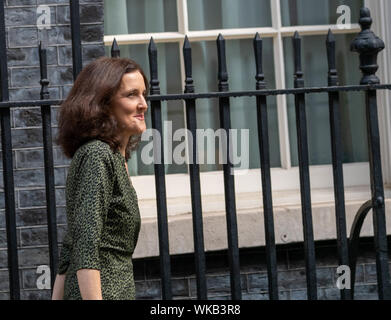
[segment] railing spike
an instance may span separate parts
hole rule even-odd
[[[297,88],[302,87],[304,86],[304,82],[302,69],[301,60],[302,59],[301,54],[301,39],[298,32],[296,31],[292,39],[293,40],[294,58],[294,63],[295,87]]]
[[[116,38],[114,38],[111,49],[111,56],[114,57],[120,57],[120,49],[116,40]]]
[[[47,43],[45,37],[46,30],[43,30],[41,35],[43,39],[39,41],[38,51],[40,64],[40,82],[41,86],[40,97],[42,99],[49,99],[49,93],[48,88],[49,82],[47,74]]]
[[[221,33],[220,33],[217,39],[217,45],[218,65],[218,69],[219,91],[228,91],[228,75],[226,61],[225,39],[224,38]]]
[[[262,54],[263,46],[263,42],[258,32],[257,32],[254,38],[253,43],[255,59],[256,67],[256,73],[255,77],[256,81],[256,88],[257,90],[264,89],[266,86],[264,80],[263,67],[262,60],[263,52]]]
[[[190,47],[190,42],[187,35],[185,35],[184,46],[185,47]]]
[[[150,85],[151,83],[150,89],[150,93],[153,94],[160,94],[160,90],[158,76],[158,69],[157,52],[157,48],[153,39],[153,37],[151,37],[148,48],[149,61],[150,67]]]
[[[155,42],[152,36],[150,39],[149,46],[149,48],[147,48],[151,51],[157,50]]]
[[[194,91],[193,81],[192,76],[192,63],[191,46],[187,36],[185,36],[185,38],[183,48],[184,65],[185,69],[185,77],[186,75],[185,84],[185,93],[193,93]]]
[[[338,81],[338,77],[336,67],[336,51],[335,53],[336,46],[335,48],[336,44],[335,38],[331,30],[330,28],[326,39],[327,58],[328,60],[328,85],[331,86],[335,86],[339,85]]]

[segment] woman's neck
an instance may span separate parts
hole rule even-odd
[[[130,135],[126,135],[124,134],[120,136],[120,146],[119,150],[122,156],[125,157],[126,149],[127,146],[130,138]]]

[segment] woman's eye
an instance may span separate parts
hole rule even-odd
[[[133,97],[138,96],[138,92],[131,92],[126,96],[129,97]],[[142,94],[145,99],[146,99],[148,95],[147,94],[146,92]]]

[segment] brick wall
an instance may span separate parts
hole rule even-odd
[[[280,299],[297,300],[307,300],[304,252],[303,244],[277,245],[278,281]],[[242,300],[269,300],[265,250],[264,247],[247,249],[240,249],[240,261],[242,296]],[[316,243],[317,281],[318,291],[318,299],[333,300],[340,300],[340,292],[336,285],[337,277],[336,270],[338,263],[336,241],[324,241]],[[374,246],[372,238],[362,238],[360,244],[360,253],[357,261],[355,295],[355,299],[378,299]],[[227,250],[219,252],[210,252],[206,253],[208,299],[231,300],[230,287],[230,277]],[[171,257],[173,299],[197,299],[195,267],[193,255],[181,255]],[[161,288],[159,258],[154,259],[134,259],[134,269],[136,285],[136,299],[161,299]],[[389,248],[391,244],[391,238],[389,238]]]
[[[13,152],[18,254],[20,273],[21,299],[42,299],[51,297],[47,290],[37,290],[36,280],[39,275],[36,271],[39,265],[49,265],[47,230],[42,130],[40,107],[11,109],[11,125]],[[69,0],[6,0],[5,5],[9,92],[10,100],[40,99],[40,78],[38,49],[39,31],[36,25],[39,14],[36,9],[40,5],[49,5],[52,25],[48,32],[48,44],[47,55],[50,99],[64,99],[72,86],[73,82]],[[103,22],[103,0],[80,0],[81,31],[83,66],[104,54],[103,35],[104,31]],[[58,227],[58,240],[62,241],[65,228],[65,185],[67,170],[70,160],[65,158],[59,147],[54,143],[54,165]],[[8,270],[2,167],[2,158],[0,164],[0,250],[0,299],[9,299]],[[52,133],[56,136],[58,106],[52,106]]]

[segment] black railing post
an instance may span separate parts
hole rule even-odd
[[[72,46],[73,68],[73,76],[75,81],[82,68],[82,54],[81,39],[80,16],[80,11],[79,0],[70,0],[70,12],[71,28]]]
[[[17,248],[16,222],[15,213],[15,197],[13,171],[12,142],[10,120],[10,107],[0,108],[1,124],[1,141],[2,147],[3,171],[5,206],[6,229],[7,237],[7,247],[9,279],[10,295],[10,299],[15,300],[20,300],[20,291],[19,274]],[[4,6],[4,1],[0,0],[0,81],[0,101],[9,101],[7,58],[5,23]]]
[[[187,128],[190,132],[191,136],[188,141],[189,149],[189,155],[191,159],[189,166],[190,176],[191,197],[192,201],[193,228],[195,257],[195,266],[197,278],[197,298],[201,300],[207,299],[206,271],[205,262],[203,227],[202,213],[201,192],[198,160],[196,131],[197,127],[195,104],[195,99],[186,99],[186,118]],[[194,93],[194,88],[192,76],[192,60],[190,43],[186,35],[184,43],[183,50],[185,72],[186,76],[184,93]]]
[[[305,93],[297,93],[295,97],[296,125],[297,132],[298,154],[299,162],[300,184],[302,215],[304,238],[305,261],[306,265],[307,287],[307,295],[309,300],[317,300],[317,283],[316,270],[315,249],[313,232],[312,213],[311,207],[310,182],[307,133],[306,116]],[[301,39],[297,31],[293,38],[294,55],[295,77],[294,84],[295,88],[304,88],[304,83],[303,74],[301,64]]]
[[[391,291],[388,256],[385,210],[384,190],[381,165],[380,142],[377,108],[377,93],[375,89],[370,89],[366,91],[366,107],[367,127],[369,152],[370,174],[371,189],[373,217],[374,237],[376,256],[376,261],[379,299],[391,300]],[[381,80],[375,75],[378,69],[377,60],[378,53],[385,48],[384,42],[376,36],[370,29],[372,23],[372,19],[368,8],[361,8],[359,24],[360,23],[362,30],[355,40],[352,43],[351,50],[359,53],[360,57],[360,68],[363,74],[361,81],[361,85],[372,84],[379,84]]]
[[[339,265],[349,265],[348,241],[346,231],[346,221],[345,206],[344,191],[343,168],[343,156],[341,128],[340,103],[339,92],[329,92],[329,116],[331,137],[332,155],[334,190],[336,223],[337,237],[337,245]],[[336,68],[335,38],[330,29],[326,41],[328,61],[328,86],[338,86],[339,84],[338,74]],[[350,289],[341,289],[341,300],[351,299],[351,294]]]
[[[172,299],[171,280],[171,269],[169,249],[168,224],[167,217],[166,191],[165,180],[164,155],[163,142],[162,120],[161,109],[161,100],[151,102],[151,117],[153,129],[157,130],[160,137],[155,137],[155,131],[153,136],[154,154],[154,159],[158,162],[154,164],[157,206],[158,222],[159,244],[160,260],[162,287],[162,299],[167,300]],[[153,39],[151,38],[148,49],[150,70],[150,95],[156,95],[160,94],[160,90],[158,76],[157,49]]]
[[[52,136],[51,125],[51,109],[50,105],[42,105],[41,109],[44,151],[45,179],[47,210],[48,234],[50,263],[51,283],[51,289],[53,289],[58,263],[58,250],[57,233],[55,188],[53,156]],[[40,72],[41,78],[40,82],[41,86],[40,99],[45,100],[49,99],[49,94],[48,87],[49,81],[47,78],[46,41],[44,40],[39,43]],[[47,30],[42,30],[43,34],[46,34]]]
[[[235,197],[235,191],[233,170],[233,166],[231,162],[230,156],[232,148],[230,136],[230,105],[229,98],[224,97],[219,99],[219,107],[220,123],[221,129],[225,131],[226,142],[224,136],[220,139],[224,161],[223,168],[224,178],[225,201],[227,228],[229,261],[230,269],[230,274],[231,292],[232,300],[239,300],[242,298],[241,293],[240,270],[237,223]],[[218,88],[220,92],[229,91],[228,80],[228,76],[226,63],[225,44],[225,40],[220,33],[217,39],[218,61]]]
[[[262,185],[263,199],[264,223],[265,232],[266,254],[268,276],[269,296],[271,300],[279,300],[277,277],[277,263],[275,239],[273,213],[272,194],[270,168],[270,155],[268,130],[267,99],[265,95],[256,97],[257,109],[258,138],[259,142],[259,148],[261,164]],[[257,32],[253,41],[256,67],[256,89],[261,90],[266,88],[266,84],[264,80],[262,61],[262,40]]]

